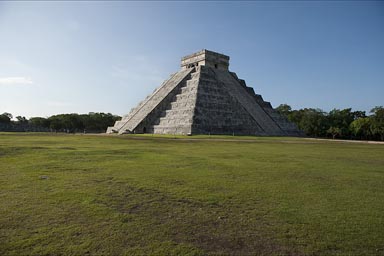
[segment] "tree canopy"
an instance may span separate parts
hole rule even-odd
[[[68,132],[105,132],[108,126],[113,125],[115,121],[119,120],[122,117],[106,113],[101,113],[91,112],[87,114],[78,114],[74,113],[70,114],[60,114],[51,116],[47,118],[41,117],[33,117],[28,120],[28,119],[22,116],[16,116],[17,121],[11,121],[12,115],[8,113],[0,114],[0,128],[3,127],[3,130],[28,131],[45,131]]]
[[[384,140],[384,108],[381,106],[377,106],[370,111],[371,115],[367,116],[365,111],[354,111],[350,108],[342,109],[334,109],[327,113],[319,109],[307,108],[297,110],[293,110],[288,104],[282,104],[275,109],[280,113],[293,122],[303,131],[309,136],[320,137],[324,137],[331,136],[332,138],[353,139],[361,139]]]
[[[327,137],[345,139],[384,140],[384,106],[377,106],[371,109],[370,115],[366,115],[365,111],[354,111],[350,108],[342,109],[333,109],[327,113],[320,109],[316,108],[306,108],[297,110],[293,110],[288,104],[282,104],[276,108],[278,112],[297,125],[299,129],[305,132],[307,136],[318,137]],[[29,119],[22,116],[17,116],[15,121],[12,120],[13,115],[6,112],[0,115],[0,131],[42,131],[65,132],[105,132],[108,126],[112,126],[116,121],[121,119],[121,117],[108,113],[91,112],[87,114],[79,114],[75,113],[54,115],[46,118],[42,117],[33,117]]]

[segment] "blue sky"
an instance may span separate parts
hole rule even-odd
[[[203,49],[213,50],[230,56],[230,70],[235,72],[275,107],[285,102],[294,108],[315,107],[328,111],[334,108],[348,108],[369,111],[372,107],[384,104],[384,2],[366,1],[304,1],[210,2],[76,2],[44,2],[0,2],[0,113],[9,112],[16,116],[48,116],[60,113],[110,112],[114,114],[123,115],[149,94],[174,72],[178,71],[181,57]]]

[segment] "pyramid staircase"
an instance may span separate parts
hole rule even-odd
[[[121,121],[117,121],[114,126],[108,128],[107,133],[116,133],[120,134],[129,133],[183,134],[227,134],[281,136],[300,136],[304,134],[296,126],[274,110],[269,102],[264,101],[262,97],[254,92],[253,88],[247,86],[244,80],[238,78],[235,72],[228,72],[228,61],[230,57],[205,50],[182,58],[182,70],[174,74],[149,96],[128,114],[123,117]]]

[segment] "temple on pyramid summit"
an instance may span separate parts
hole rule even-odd
[[[254,92],[253,88],[247,86],[244,80],[238,78],[236,73],[229,71],[229,56],[210,51],[204,49],[196,53],[181,58],[181,70],[173,74],[159,87],[154,92],[141,102],[112,127],[108,127],[107,133],[116,133],[120,134],[133,133],[176,134],[184,135],[205,134],[258,135],[265,136],[302,136],[303,134],[296,126],[274,110],[269,102],[263,100],[262,96]]]

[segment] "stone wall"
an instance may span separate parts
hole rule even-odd
[[[218,69],[221,70],[228,70],[229,64],[229,56],[227,56],[223,54],[221,54],[204,49],[196,53],[183,57],[181,61],[181,65],[182,69],[191,68],[189,67],[205,66]]]

